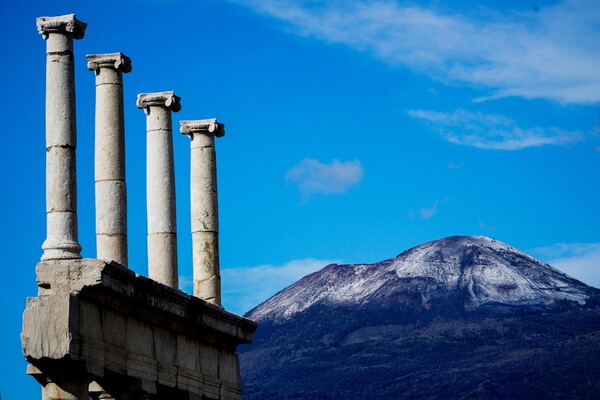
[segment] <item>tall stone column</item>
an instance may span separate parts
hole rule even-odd
[[[122,53],[87,55],[89,69],[95,72],[96,78],[95,148],[95,181],[97,258],[110,261],[115,261],[125,266],[128,264],[127,232],[127,200],[125,176],[124,112],[123,101],[123,83],[122,74],[130,72],[132,68],[130,59]]]
[[[191,216],[193,251],[193,267],[194,295],[214,304],[221,305],[221,291],[218,238],[218,201],[216,171],[215,137],[221,137],[225,134],[224,125],[219,123],[214,119],[204,119],[206,120],[180,121],[180,131],[190,137],[191,141]]]
[[[172,287],[178,288],[175,188],[171,111],[176,112],[180,110],[180,98],[174,95],[174,91],[138,94],[137,107],[144,110],[147,116],[147,202],[148,224],[148,261],[149,277],[157,281]]]
[[[81,248],[78,242],[77,217],[76,170],[75,150],[76,146],[76,124],[73,39],[83,39],[87,24],[76,19],[74,14],[53,17],[41,17],[36,20],[37,29],[46,41],[47,49],[46,80],[46,191],[47,237],[42,246],[44,253],[41,260],[81,258],[80,254]]]

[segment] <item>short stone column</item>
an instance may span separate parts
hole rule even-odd
[[[176,221],[175,188],[171,111],[176,112],[180,110],[180,98],[174,95],[173,91],[166,92],[138,94],[137,107],[144,110],[147,116],[147,202],[148,224],[148,269],[150,278],[174,288],[178,288]]]
[[[80,381],[73,380],[73,381],[66,380],[58,381],[49,380],[42,386],[42,400],[89,400],[88,382],[84,380]]]
[[[46,80],[46,191],[47,237],[42,246],[44,253],[41,260],[60,259],[73,259],[80,258],[81,247],[78,241],[77,218],[76,161],[75,155],[76,143],[76,121],[73,40],[83,38],[87,24],[76,19],[74,14],[53,17],[41,17],[36,20],[37,29],[46,41],[47,49]]]
[[[214,137],[221,137],[225,134],[224,125],[219,123],[214,119],[204,119],[206,120],[180,121],[180,131],[190,137],[191,141],[191,219],[193,250],[193,267],[194,295],[214,304],[221,305],[221,289],[219,259],[218,232],[218,202],[216,168],[216,158]]]
[[[112,53],[110,54],[87,55],[89,69],[95,72],[96,78],[95,148],[95,181],[97,258],[109,261],[113,260],[125,266],[128,264],[127,235],[127,200],[125,176],[124,112],[123,101],[123,83],[122,74],[130,72],[132,68],[130,59],[122,53]]]

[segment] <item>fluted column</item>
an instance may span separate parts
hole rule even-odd
[[[113,260],[127,267],[128,261],[127,236],[127,198],[125,176],[124,112],[123,101],[123,83],[122,74],[131,72],[131,62],[129,58],[121,53],[88,55],[88,69],[94,71],[96,76],[95,150],[95,182],[97,258],[109,261]]]
[[[172,126],[171,111],[176,112],[180,110],[180,99],[171,92],[147,93],[139,94],[137,100],[137,106],[145,111],[147,118],[147,201],[148,223],[148,263],[149,277],[174,288],[178,288],[175,190],[174,167],[172,136]]]
[[[86,24],[76,19],[74,14],[53,17],[41,17],[36,20],[37,29],[46,41],[47,51],[46,78],[46,191],[47,237],[42,247],[44,251],[41,260],[81,258],[80,254],[81,248],[78,241],[77,218],[76,162],[75,152],[76,146],[76,124],[73,39],[80,39],[84,36]]]
[[[218,219],[218,200],[216,170],[215,136],[220,138],[225,134],[224,125],[219,123],[214,119],[204,119],[206,120],[180,121],[180,131],[191,138],[191,219],[193,254],[193,275],[194,295],[214,304],[221,305],[221,291],[218,237],[219,228]]]

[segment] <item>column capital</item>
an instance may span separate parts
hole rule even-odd
[[[116,53],[85,55],[88,61],[87,68],[92,71],[96,71],[100,68],[110,68],[126,73],[131,72],[132,68],[130,58],[120,52]]]
[[[48,39],[49,33],[72,33],[74,39],[83,39],[87,25],[87,24],[76,19],[74,14],[68,14],[54,17],[40,17],[36,19],[36,23],[37,29],[44,39]]]
[[[188,120],[180,121],[180,133],[192,136],[194,133],[213,134],[217,137],[221,137],[225,135],[225,127],[223,123],[218,123],[216,118],[211,119],[195,120]]]
[[[138,94],[136,104],[138,108],[146,110],[151,106],[158,106],[163,107],[169,109],[174,112],[178,112],[181,108],[180,101],[180,97],[174,95],[174,91],[165,91],[167,92],[143,93]]]

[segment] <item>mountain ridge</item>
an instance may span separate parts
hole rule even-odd
[[[316,304],[365,304],[394,296],[405,298],[405,306],[412,295],[420,294],[422,304],[426,309],[430,300],[439,300],[450,291],[459,291],[454,294],[455,301],[463,301],[459,311],[473,311],[482,307],[495,305],[506,308],[521,306],[540,309],[556,306],[565,301],[584,305],[594,290],[562,272],[514,247],[485,236],[452,236],[419,245],[405,251],[393,258],[370,264],[331,264],[316,272],[308,275],[248,312],[246,316],[259,322],[266,319],[281,321]],[[413,307],[418,299],[412,298]]]
[[[381,400],[412,399],[566,399],[600,399],[600,290],[586,285],[509,245],[483,236],[453,236],[413,247],[393,258],[372,264],[331,264],[289,286],[245,315],[260,322],[253,343],[239,347],[244,396],[245,400],[305,399],[326,400],[343,399],[350,400],[376,398]]]

